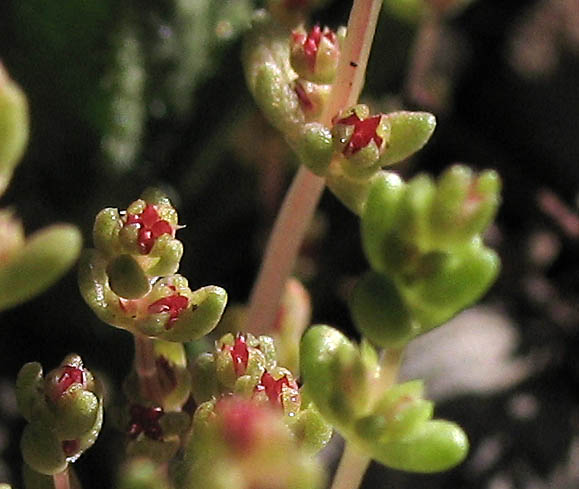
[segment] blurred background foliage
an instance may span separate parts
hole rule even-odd
[[[480,307],[457,317],[451,325],[427,336],[409,353],[405,376],[426,376],[433,397],[441,400],[437,413],[460,423],[471,438],[472,453],[463,465],[447,473],[425,476],[409,475],[371,466],[364,488],[579,488],[578,244],[579,240],[579,6],[575,0],[476,1],[455,16],[437,20],[399,17],[387,10],[382,15],[370,62],[365,98],[377,107],[431,110],[439,119],[433,140],[412,160],[399,167],[404,176],[420,171],[436,174],[455,161],[498,170],[504,180],[504,204],[487,240],[500,252],[504,271]],[[105,205],[123,208],[150,185],[167,189],[179,210],[185,254],[181,270],[195,287],[213,282],[227,289],[233,302],[245,302],[256,272],[265,237],[296,164],[285,144],[261,118],[246,91],[239,59],[240,37],[256,4],[250,0],[6,0],[0,3],[0,57],[11,75],[28,94],[31,111],[31,143],[1,204],[15,208],[30,232],[55,221],[71,222],[81,227],[88,245],[94,214]],[[12,384],[22,363],[34,360],[53,367],[67,352],[78,352],[90,367],[108,378],[108,404],[120,403],[119,385],[131,366],[132,346],[129,335],[101,324],[80,298],[74,271],[36,300],[3,313],[0,347],[0,479],[20,485],[18,441],[23,422],[15,411]],[[330,195],[325,196],[297,268],[314,298],[314,321],[331,323],[354,335],[344,300],[355,279],[366,267],[360,248],[357,220]],[[77,467],[85,488],[109,487],[122,449],[121,437],[108,422],[99,441]],[[335,0],[314,14],[314,20],[334,26],[346,23],[350,1]],[[434,42],[423,43],[427,33],[434,34]]]

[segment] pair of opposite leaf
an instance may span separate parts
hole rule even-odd
[[[494,171],[485,171],[477,175],[464,166],[455,165],[444,172],[436,183],[430,177],[419,175],[405,183],[394,173],[384,173],[372,186],[361,221],[363,249],[372,268],[357,284],[350,301],[350,307],[355,324],[364,336],[378,346],[388,348],[401,348],[414,337],[442,324],[481,297],[497,278],[500,267],[500,260],[495,252],[483,244],[482,235],[495,216],[499,203],[500,180]]]
[[[76,260],[80,252],[82,240],[79,231],[72,226],[61,224],[50,226],[35,233],[29,239],[25,238],[23,227],[20,221],[10,209],[0,209],[0,311],[12,307],[28,300],[42,292],[64,274]],[[0,197],[4,192],[23,154],[28,140],[29,129],[28,108],[25,95],[17,85],[13,82],[0,63]]]
[[[79,279],[81,294],[100,319],[113,326],[149,337],[178,342],[185,342],[202,337],[214,328],[221,316],[226,305],[227,295],[222,288],[215,286],[206,286],[191,292],[187,280],[177,272],[183,251],[182,243],[174,237],[179,228],[176,211],[166,196],[155,190],[149,190],[138,200],[132,203],[124,213],[112,208],[103,209],[96,217],[93,233],[95,248],[84,253],[79,266]]]
[[[326,420],[332,423],[347,440],[361,452],[385,465],[397,469],[415,472],[437,472],[451,468],[463,460],[468,451],[468,440],[461,428],[455,424],[444,420],[433,420],[433,403],[423,399],[423,381],[413,381],[385,388],[383,376],[389,373],[381,371],[375,349],[365,340],[358,348],[337,330],[328,326],[318,325],[309,329],[303,337],[301,345],[301,366],[305,393],[310,397]]]

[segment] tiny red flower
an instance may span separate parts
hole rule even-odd
[[[63,367],[62,368],[62,374],[58,379],[55,388],[51,391],[52,396],[56,399],[60,398],[73,384],[84,384],[85,380],[85,376],[83,370],[80,368],[68,365]]]
[[[165,234],[169,234],[174,237],[174,228],[168,221],[161,219],[154,205],[147,204],[144,210],[139,214],[128,214],[126,218],[126,225],[137,224],[139,228],[137,241],[141,254],[148,254],[151,250],[159,237]]]
[[[346,126],[353,126],[353,131],[349,140],[343,150],[343,154],[348,157],[356,153],[368,145],[372,140],[380,150],[383,143],[383,138],[377,134],[377,130],[380,124],[382,116],[378,114],[361,120],[355,112],[344,118],[335,121],[335,125],[340,124]]]
[[[256,387],[256,392],[265,392],[269,399],[272,405],[281,406],[282,404],[282,399],[283,387],[284,385],[297,390],[297,385],[294,381],[290,381],[286,375],[276,380],[274,378],[270,373],[266,372],[262,376],[260,382]]]
[[[156,301],[149,305],[147,310],[150,314],[169,313],[169,318],[165,326],[165,329],[170,329],[179,318],[181,312],[187,308],[189,304],[189,299],[185,296],[176,293],[170,296],[164,297]]]
[[[248,364],[249,356],[249,352],[246,341],[245,336],[238,334],[235,339],[233,346],[227,345],[224,346],[223,349],[230,352],[232,359],[235,372],[237,376],[242,376],[245,372]]]

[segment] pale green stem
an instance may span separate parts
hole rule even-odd
[[[67,467],[65,470],[59,473],[53,475],[54,489],[70,489],[70,482],[69,471]]]
[[[347,442],[332,484],[331,489],[349,489],[358,488],[361,484],[365,473],[371,461],[371,459],[357,450],[352,444]]]
[[[140,335],[134,335],[135,347],[135,368],[139,381],[140,394],[145,399],[159,404],[162,400],[162,390],[157,372],[157,368],[153,340],[147,337]]]
[[[325,185],[325,179],[314,175],[302,164],[285,197],[268,242],[259,273],[250,296],[246,329],[255,334],[264,334],[271,330],[275,320],[286,282],[292,271],[305,235],[309,227]],[[333,118],[343,109],[355,104],[361,92],[365,78],[365,72],[382,0],[354,0],[348,24],[348,30],[331,95],[320,119],[323,124],[330,126]]]
[[[356,489],[360,487],[365,473],[371,461],[370,457],[359,451],[355,445],[346,441],[345,448],[332,484],[331,489]],[[381,352],[379,369],[376,383],[373,387],[372,395],[370,400],[371,404],[377,402],[383,393],[396,383],[404,349],[394,349],[392,350],[385,350]]]

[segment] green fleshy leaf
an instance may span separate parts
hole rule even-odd
[[[14,169],[19,162],[27,145],[29,132],[29,121],[27,100],[24,94],[18,86],[11,80],[0,63],[0,195],[3,194],[11,178]]]
[[[424,174],[419,174],[413,178],[407,183],[405,192],[401,199],[397,215],[395,229],[395,235],[420,250],[428,250],[430,246],[430,211],[436,188],[435,184],[430,177]],[[388,249],[388,243],[385,243],[385,248]]]
[[[133,321],[126,314],[121,307],[119,302],[119,298],[110,288],[106,271],[107,260],[100,251],[88,249],[83,252],[79,261],[79,287],[82,297],[100,319],[110,325],[120,328],[126,329],[130,331],[133,327]]]
[[[63,471],[67,466],[67,461],[61,445],[61,441],[57,437],[54,431],[43,425],[36,423],[30,423],[25,428],[22,437],[20,446],[24,460],[31,468],[40,473],[48,475],[52,475]]]
[[[417,327],[405,302],[394,283],[388,277],[373,272],[369,272],[361,278],[354,290],[349,302],[350,311],[355,324],[359,331],[374,344],[383,348],[400,348],[407,344],[417,333]]]
[[[43,370],[41,364],[37,362],[29,362],[22,367],[19,372],[16,383],[16,395],[18,404],[18,408],[21,414],[30,422],[33,417],[35,404],[38,396],[42,395],[43,385]]]
[[[390,442],[372,444],[370,450],[373,458],[386,465],[393,468],[412,472],[429,473],[437,472],[449,469],[457,465],[466,457],[468,450],[468,440],[462,429],[454,423],[440,420],[434,420],[423,424],[420,430],[410,437]]]
[[[483,233],[496,214],[500,200],[500,179],[495,171],[485,171],[477,175],[473,175],[472,171],[463,165],[453,165],[442,174],[438,181],[436,194],[431,209],[431,218],[432,238],[438,248],[447,249],[460,248],[464,242],[470,241],[475,235]]]
[[[339,427],[348,428],[354,421],[356,416],[367,408],[369,391],[368,386],[368,367],[361,358],[358,350],[342,333],[335,329],[324,325],[317,325],[308,329],[301,342],[301,368],[304,390],[326,420]]]
[[[330,172],[326,177],[326,183],[328,187],[334,194],[350,211],[359,216],[363,214],[367,201],[370,190],[375,180],[381,178],[382,172],[378,172],[368,179],[354,179],[347,176],[341,170],[335,170],[330,166]]]
[[[390,265],[385,258],[385,237],[389,235],[396,221],[399,205],[405,190],[405,185],[398,175],[390,172],[382,172],[374,181],[370,190],[367,201],[361,221],[361,231],[363,248],[367,258],[374,270],[385,272],[389,269]]]
[[[304,125],[300,133],[295,142],[290,142],[294,148],[299,158],[301,163],[308,167],[313,173],[319,176],[325,176],[330,163],[333,153],[332,133],[328,128],[319,123],[313,122]]]
[[[227,294],[225,290],[216,286],[206,286],[193,292],[191,302],[196,308],[190,307],[184,311],[171,329],[159,336],[166,341],[187,342],[202,337],[214,329],[222,315],[227,302]]]
[[[216,361],[214,355],[210,353],[203,353],[197,357],[192,372],[192,390],[195,401],[198,405],[207,401],[218,394],[218,388],[216,368]]]
[[[148,256],[160,258],[155,264],[146,270],[147,274],[150,276],[164,276],[171,275],[177,272],[184,251],[182,242],[165,233],[157,239]]]
[[[402,111],[391,113],[386,115],[386,119],[390,123],[391,127],[390,137],[387,148],[384,152],[379,161],[379,166],[383,167],[388,166],[403,160],[422,148],[430,138],[436,126],[436,119],[432,114],[425,112],[415,112]]]
[[[119,232],[123,226],[123,222],[118,209],[112,208],[104,208],[97,214],[93,228],[93,241],[96,248],[100,251],[108,255],[113,255],[119,252],[118,247],[116,244]]]
[[[81,385],[73,385],[68,389],[56,403],[56,411],[55,416],[56,424],[55,428],[60,439],[65,440],[77,439],[82,437],[93,428],[97,420],[99,407],[99,401],[97,397],[94,393],[84,390]]]
[[[433,253],[425,256],[421,262],[422,276],[413,283],[401,288],[408,302],[415,308],[416,316],[421,324],[423,332],[446,321],[466,307],[470,305],[481,297],[495,281],[500,270],[500,260],[494,251],[483,246],[478,238],[459,254],[447,254]]]
[[[243,62],[247,84],[257,103],[269,122],[291,139],[295,138],[305,121],[297,96],[292,87],[292,82],[296,76],[289,63],[289,32],[274,23],[268,15],[265,14],[255,19],[251,31],[246,35],[243,48]]]
[[[26,301],[42,292],[60,278],[73,264],[79,256],[82,240],[80,232],[74,227],[62,224],[48,227],[34,234],[28,239],[26,244],[19,254],[13,257],[11,261],[0,268],[0,311]]]
[[[107,273],[111,290],[119,296],[126,299],[139,299],[148,293],[151,288],[150,282],[148,277],[143,271],[140,265],[131,255],[123,254],[113,259],[107,266]]]

